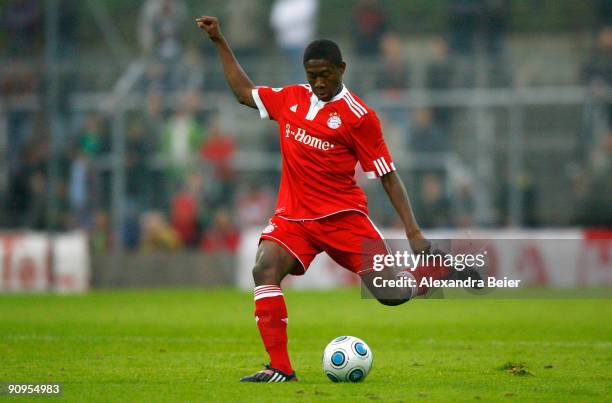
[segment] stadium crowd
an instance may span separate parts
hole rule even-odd
[[[149,65],[134,90],[142,95],[143,105],[127,114],[124,145],[125,182],[123,243],[126,248],[146,251],[191,248],[212,252],[236,252],[241,228],[264,225],[273,210],[278,172],[269,173],[265,179],[236,168],[240,137],[218,110],[204,108],[208,94],[227,90],[219,70],[209,68],[210,48],[185,38],[199,33],[191,27],[193,14],[184,0],[143,0],[137,29],[140,51]],[[6,131],[2,180],[0,227],[62,230],[80,228],[89,232],[94,253],[104,253],[113,246],[111,211],[113,148],[111,119],[102,111],[73,109],[71,99],[81,85],[69,72],[60,74],[58,104],[61,144],[54,149],[44,105],[49,83],[41,66],[31,55],[44,53],[43,3],[36,0],[8,0],[0,4],[2,63],[0,78],[1,115]],[[479,86],[502,87],[513,85],[513,78],[504,53],[511,1],[461,1],[448,2],[446,31],[432,42],[431,59],[418,79],[428,91]],[[316,37],[320,6],[318,0],[276,0],[267,8],[252,0],[228,0],[223,13],[224,31],[246,70],[258,76],[262,65],[257,63],[267,33],[274,33],[277,55],[283,59],[285,82],[302,81],[301,54],[304,45]],[[353,60],[377,60],[369,85],[358,82],[358,90],[383,92],[388,98],[415,87],[415,73],[407,62],[404,38],[391,22],[383,1],[363,0],[356,2],[351,12]],[[418,220],[426,228],[474,225],[475,188],[470,180],[461,181],[451,190],[445,171],[438,169],[413,170],[408,181]],[[574,174],[575,217],[563,224],[590,225],[612,225],[610,214],[612,175],[612,107],[607,103],[608,135],[587,150]],[[407,115],[403,109],[388,108],[380,113],[390,149],[406,149],[415,154],[442,153],[450,151],[454,111],[444,107],[419,107]],[[609,92],[612,78],[612,28],[609,9],[603,1],[597,10],[602,19],[591,54],[583,61],[582,84]],[[76,21],[81,10],[76,0],[59,0],[58,27],[60,61],[79,61],[80,44]],[[528,174],[520,182],[525,214],[523,225],[538,226],[538,217],[532,214],[538,195]],[[495,205],[498,213],[492,225],[505,225],[508,207],[507,182],[500,180]],[[261,137],[265,152],[279,151],[272,132]],[[483,54],[489,62],[485,75],[477,74],[476,54]],[[397,224],[383,213],[379,223],[389,226]],[[55,187],[50,186],[50,169],[57,171]],[[88,86],[104,87],[94,75]]]

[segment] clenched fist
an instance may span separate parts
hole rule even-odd
[[[202,16],[195,19],[197,25],[207,33],[209,38],[213,41],[218,41],[222,36],[219,22],[218,18],[210,16]]]

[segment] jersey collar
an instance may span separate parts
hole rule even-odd
[[[341,99],[345,96],[348,91],[348,90],[344,84],[342,84],[342,88],[340,92],[330,100],[328,101],[320,101],[324,103],[324,104],[334,102]]]
[[[312,94],[310,100],[310,106],[308,112],[306,116],[306,120],[314,120],[319,111],[323,108],[326,104],[334,102],[341,99],[346,95],[348,91],[344,83],[342,89],[338,94],[328,101],[323,101],[318,98],[315,93],[311,90]]]
[[[342,83],[342,88],[340,92],[338,94],[328,101],[323,101],[318,98],[310,86],[309,87],[310,92],[312,93],[311,98],[311,103],[318,103],[319,105],[323,105],[337,101],[341,99],[346,95],[348,91],[347,87],[343,84]]]

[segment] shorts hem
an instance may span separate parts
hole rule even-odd
[[[262,234],[260,237],[260,243],[262,239],[264,239],[272,241],[276,243],[289,253],[300,263],[301,269],[301,273],[293,274],[296,275],[304,275],[307,269],[297,253],[295,253],[292,249],[279,239],[272,236],[266,234]]]

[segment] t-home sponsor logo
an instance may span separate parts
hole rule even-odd
[[[317,137],[306,133],[305,129],[299,128],[294,128],[287,122],[285,129],[286,139],[291,137],[295,140],[301,143],[311,147],[325,151],[327,151],[336,146],[328,141],[324,141]]]

